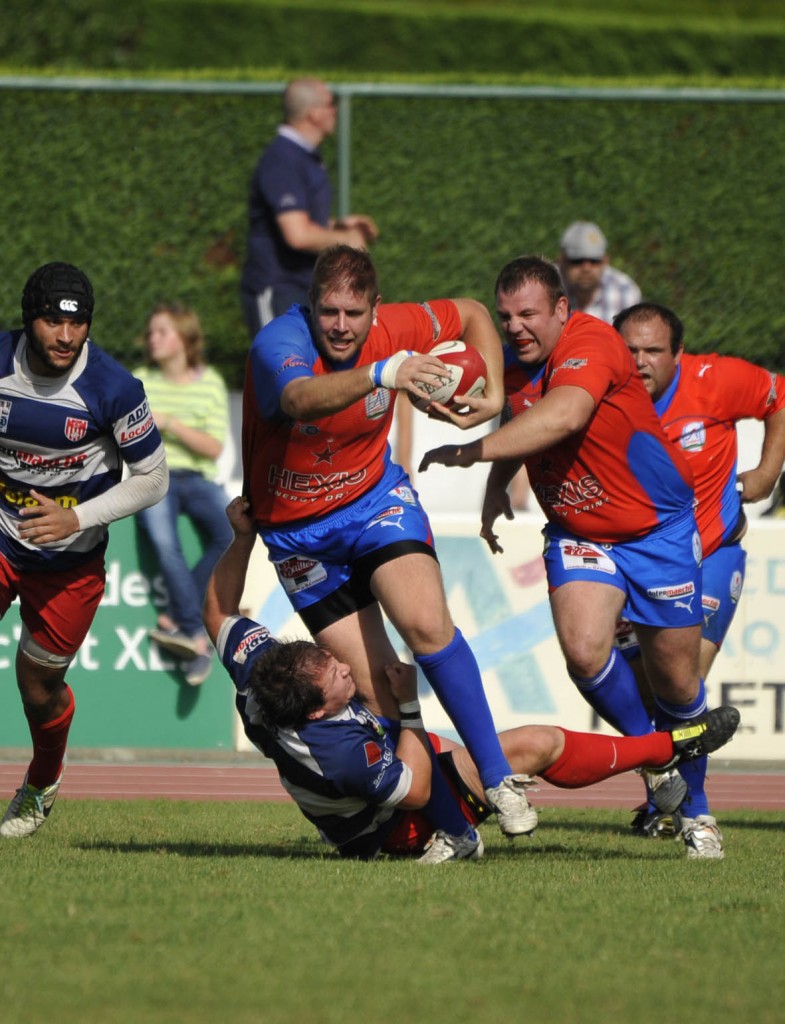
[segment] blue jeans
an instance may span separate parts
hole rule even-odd
[[[233,534],[225,513],[228,500],[223,488],[196,472],[175,470],[171,472],[168,493],[160,502],[138,513],[138,518],[154,550],[169,596],[169,613],[180,629],[189,637],[203,631],[202,606],[207,583],[214,566],[231,541]],[[186,564],[177,528],[178,514],[185,514],[195,525],[203,545],[201,557],[192,569]]]

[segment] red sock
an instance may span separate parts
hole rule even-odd
[[[577,788],[589,785],[643,765],[659,767],[667,763],[674,754],[670,733],[655,732],[639,737],[625,737],[573,732],[562,728],[565,740],[564,751],[554,764],[539,774],[550,783],[561,788]]]
[[[65,688],[69,701],[67,709],[54,720],[41,724],[28,720],[33,746],[33,756],[28,769],[28,783],[36,788],[40,789],[55,782],[61,773],[69,732],[75,709],[75,698],[70,688],[66,683]]]

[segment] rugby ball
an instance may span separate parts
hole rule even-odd
[[[447,406],[455,411],[466,407],[452,401],[454,394],[473,396],[484,393],[487,376],[487,368],[483,355],[475,348],[458,339],[441,343],[430,350],[429,354],[437,357],[448,366],[448,373],[437,382],[432,378],[427,381],[417,381],[418,386],[429,394],[428,399],[420,398],[409,394],[410,402],[421,411],[428,411],[431,403],[436,402]]]

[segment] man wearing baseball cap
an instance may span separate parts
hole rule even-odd
[[[16,658],[17,681],[32,740],[33,755],[24,779],[0,822],[1,837],[18,838],[33,835],[48,817],[60,786],[69,731],[75,710],[74,695],[64,678],[71,662],[84,640],[104,591],[107,523],[133,514],[163,498],[168,488],[168,474],[163,446],[141,384],[88,338],[94,306],[93,288],[87,276],[73,265],[57,262],[38,267],[25,284],[22,299],[23,329],[0,332],[0,618],[18,596],[22,626]],[[124,465],[130,473],[123,481]]]
[[[621,271],[609,265],[606,237],[596,223],[580,220],[572,223],[562,235],[559,265],[571,309],[593,315],[609,323],[621,310],[641,301],[641,291],[633,279]]]

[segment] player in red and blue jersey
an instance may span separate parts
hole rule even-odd
[[[27,281],[21,298],[24,329],[0,333],[0,616],[18,596],[22,629],[16,660],[17,680],[33,743],[33,755],[24,782],[9,805],[0,828],[2,837],[30,836],[45,822],[58,792],[69,731],[75,708],[73,693],[64,678],[69,665],[84,640],[104,591],[104,553],[107,542],[107,524],[157,502],[166,494],[168,479],[164,450],[141,384],[87,337],[95,302],[89,278],[71,264],[53,263],[38,268]],[[130,472],[123,481],[123,466]]]
[[[422,304],[380,304],[375,268],[367,253],[340,245],[321,253],[314,272],[310,308],[296,306],[258,333],[250,351],[243,405],[243,463],[251,513],[288,597],[310,632],[342,661],[352,663],[359,684],[382,714],[397,714],[384,668],[396,658],[384,626],[382,608],[400,634],[478,764],[487,796],[506,835],[530,832],[537,820],[499,745],[476,658],[449,614],[429,521],[404,470],[391,460],[388,442],[396,390],[427,398],[418,381],[434,384],[447,374],[446,366],[429,353],[439,341],[462,339],[484,354],[488,371],[485,395],[466,401],[470,411],[462,416],[437,405],[435,409],[459,427],[470,428],[498,414],[502,403],[502,364],[498,337],[486,308],[472,299],[436,300]]]
[[[496,305],[508,344],[512,339],[521,364],[544,367],[541,399],[492,433],[467,446],[446,446],[425,454],[421,470],[434,463],[465,467],[481,460],[501,464],[500,479],[525,462],[533,491],[547,517],[545,558],[555,627],[572,680],[602,718],[626,735],[641,735],[653,728],[631,670],[613,646],[617,618],[622,614],[636,625],[655,702],[657,726],[691,721],[706,710],[705,688],[699,672],[701,551],[693,510],[693,480],[688,464],[666,438],[625,345],[615,329],[591,316],[571,313],[559,274],[547,260],[523,256],[504,267],[496,282]],[[704,761],[683,768],[687,789],[683,833],[688,857],[721,858],[721,834],[707,808]],[[482,533],[492,550],[499,550],[493,524],[500,514],[511,514],[496,487],[483,504]]]
[[[785,378],[742,359],[714,354],[695,355],[684,352],[682,322],[671,309],[652,303],[641,303],[624,310],[613,322],[631,351],[641,377],[669,439],[682,451],[694,474],[697,522],[703,546],[703,563],[701,671],[706,677],[731,623],[743,587],[746,557],[740,542],[748,526],[742,503],[760,501],[771,495],[785,459]],[[738,473],[737,421],[753,418],[763,422],[764,434],[759,463],[755,468]],[[637,651],[637,644],[625,632],[622,642],[629,657]]]
[[[435,864],[457,859],[478,859],[484,850],[475,826],[490,816],[479,775],[465,748],[424,732],[413,667],[394,662],[387,669],[391,692],[400,709],[395,721],[373,713],[359,696],[350,665],[338,662],[327,649],[306,641],[277,642],[264,626],[242,615],[239,608],[255,537],[243,498],[235,498],[226,509],[235,537],[213,572],[206,594],[203,621],[236,688],[236,704],[246,735],[256,747],[275,762],[282,784],[305,816],[342,856],[370,859],[380,853],[421,855],[420,863]],[[624,738],[579,733],[548,726],[528,726],[501,733],[499,740],[518,773],[528,778],[537,773],[557,787],[573,788],[588,785],[633,768],[662,768],[674,759],[690,759],[720,746],[732,737],[740,718],[735,708],[720,708],[688,729]],[[477,839],[470,844],[441,830],[426,802],[435,775],[453,788],[465,827]],[[436,749],[442,751],[432,771],[429,737]]]

